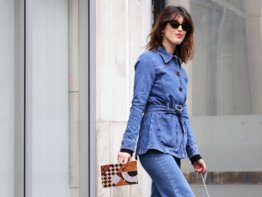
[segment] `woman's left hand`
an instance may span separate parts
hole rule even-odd
[[[198,161],[195,161],[193,165],[195,172],[200,173],[206,173],[207,171],[206,165],[203,159],[199,159]]]

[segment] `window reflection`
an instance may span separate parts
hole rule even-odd
[[[221,3],[221,1],[199,0],[194,1],[190,1],[190,11],[194,19],[196,32],[195,36],[196,44],[196,54],[193,61],[192,96],[193,116],[223,115],[262,114],[262,108],[258,98],[262,98],[262,93],[257,84],[261,84],[261,77],[257,74],[262,72],[259,64],[261,51],[261,34],[250,30],[251,27],[261,31],[261,25],[252,6],[259,2],[255,0],[248,4],[244,1],[226,0]]]

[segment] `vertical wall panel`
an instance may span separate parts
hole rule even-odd
[[[111,75],[112,79],[112,100],[109,100],[113,103],[108,103],[111,107],[109,119],[113,121],[123,121],[126,115],[129,110],[126,106],[126,102],[128,99],[128,76],[129,54],[129,28],[129,1],[113,1],[112,14],[112,37],[113,45],[108,49],[113,51],[111,58],[113,60],[112,65]]]
[[[96,89],[97,102],[96,109],[96,116],[98,121],[103,121],[111,119],[110,114],[112,111],[112,85],[113,81],[112,70],[112,66],[114,61],[113,38],[113,23],[112,19],[113,11],[113,5],[114,1],[100,0],[97,3],[96,17],[97,21],[96,30],[97,37],[96,38],[96,66],[97,70],[96,83],[97,84]]]
[[[100,197],[109,197],[111,192],[109,188],[104,188],[102,187],[101,178],[100,166],[103,165],[108,164],[111,162],[110,155],[111,152],[108,150],[111,150],[110,137],[110,123],[108,122],[98,122],[96,123],[96,127],[97,143],[99,143],[96,148],[97,152],[97,196]]]
[[[98,0],[96,6],[96,18],[97,22],[96,33],[96,70],[96,110],[97,108],[96,120],[99,127],[97,138],[97,164],[99,165],[117,161],[117,154],[119,150],[122,137],[125,128],[129,113],[133,91],[134,65],[138,57],[145,50],[146,39],[151,27],[151,0],[143,1],[119,1],[115,0],[110,2],[102,0]],[[141,196],[148,196],[148,190],[142,185],[148,185],[148,182],[142,183],[142,180],[139,185],[119,188],[103,189],[101,185],[100,179],[98,179],[98,196],[134,196],[139,193]],[[141,179],[146,175],[141,169],[140,173]],[[100,125],[104,125],[102,131]],[[143,180],[148,181],[148,177]],[[106,158],[102,156],[106,154]]]
[[[80,148],[79,141],[80,143],[79,122],[79,110],[80,106],[79,101],[79,80],[80,82],[79,75],[79,4],[78,0],[68,0],[69,6],[69,74],[68,72],[69,78],[69,161],[70,165],[69,172],[70,170],[69,180],[71,197],[79,197],[80,179]]]
[[[14,132],[15,130],[14,139],[14,192],[14,197],[24,197],[25,183],[24,181],[25,177],[24,167],[25,161],[25,150],[24,146],[25,142],[25,108],[24,103],[25,105],[25,49],[24,51],[25,45],[25,2],[20,0],[14,0],[14,11],[15,15],[14,24],[14,37],[15,35],[14,44],[14,89]]]
[[[69,196],[69,182],[68,135],[68,0],[58,0],[54,1],[50,0],[45,1],[37,0],[27,1],[27,98],[27,153],[27,197],[32,197],[61,196],[65,197]]]
[[[14,116],[15,111],[14,106],[14,69],[15,67],[14,62],[15,56],[14,52],[15,48],[14,43],[14,2],[13,0],[9,1],[0,1],[0,23],[1,27],[0,36],[0,89],[1,87],[0,96],[1,100],[0,105],[0,128],[0,157],[1,161],[0,164],[0,196],[14,196],[14,131]]]

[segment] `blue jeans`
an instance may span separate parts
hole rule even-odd
[[[152,192],[151,197],[195,197],[195,196],[191,189],[182,172],[180,168],[180,159],[176,158],[171,155],[160,152],[156,150],[150,150],[144,154],[139,156],[140,161],[143,167],[147,172],[150,176],[152,180]]]

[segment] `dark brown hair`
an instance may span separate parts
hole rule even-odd
[[[157,46],[162,46],[163,36],[161,35],[163,30],[167,24],[170,20],[173,20],[180,16],[184,17],[184,23],[189,24],[190,28],[186,33],[185,37],[183,41],[180,45],[176,46],[175,54],[185,63],[189,60],[193,58],[194,52],[194,39],[193,35],[194,31],[194,27],[192,19],[190,15],[186,9],[180,6],[168,6],[161,12],[150,34],[148,35],[149,41],[146,46],[148,50],[155,50]]]

